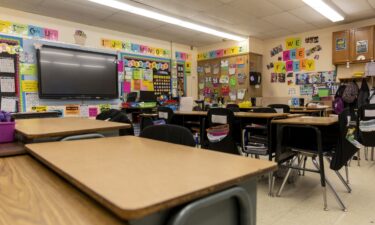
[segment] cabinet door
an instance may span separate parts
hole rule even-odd
[[[367,26],[369,27],[356,28],[351,30],[350,39],[351,37],[350,59],[354,62],[366,62],[374,59],[374,44],[373,46],[374,39],[374,27],[372,26]]]
[[[350,42],[349,40],[350,34],[349,30],[343,30],[345,31],[341,31],[333,32],[332,43],[332,60],[333,64],[342,64],[347,62],[350,60],[349,53],[349,48]]]

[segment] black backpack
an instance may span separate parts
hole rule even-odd
[[[365,79],[363,79],[362,82],[361,87],[359,91],[357,104],[358,108],[359,108],[365,105],[369,104],[369,100],[370,92],[369,88]]]
[[[123,112],[119,110],[114,109],[110,109],[104,111],[98,115],[97,115],[96,119],[99,120],[105,120],[113,122],[126,123],[130,124],[131,126],[131,128],[124,129],[120,129],[119,131],[119,135],[121,136],[128,135],[134,135],[134,131],[132,123],[127,116],[126,113]]]

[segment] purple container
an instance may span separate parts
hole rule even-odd
[[[14,140],[15,126],[15,122],[0,122],[0,143],[13,142]]]

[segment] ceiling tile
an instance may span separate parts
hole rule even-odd
[[[347,14],[357,13],[370,9],[370,5],[367,0],[332,0],[333,3]]]
[[[237,10],[232,7],[229,5],[223,5],[218,7],[210,9],[211,10],[207,10],[203,13],[218,20],[224,21],[225,23],[232,24],[237,24],[243,22],[243,19],[247,17],[246,13],[243,11]]]
[[[300,25],[294,25],[289,27],[288,30],[292,31],[296,33],[298,33],[310,31],[317,29],[318,29],[318,27],[311,24],[304,24]]]
[[[114,23],[131,26],[138,27],[145,30],[152,29],[164,25],[165,23],[154,20],[140,16],[125,12],[118,12],[102,20],[105,22],[110,23]]]
[[[272,4],[267,1],[263,0],[264,1],[254,0],[238,0],[230,4],[237,10],[242,10],[254,16],[259,17],[263,17],[273,15],[273,14],[282,12],[282,10],[273,4]]]
[[[275,38],[284,36],[292,34],[293,32],[290,31],[285,29],[278,29],[280,30],[275,30],[268,32],[262,33],[262,35],[267,36],[269,38]]]
[[[285,13],[282,13],[266,17],[265,17],[262,19],[270,23],[271,23],[280,27],[287,28],[296,25],[306,24],[305,23],[304,21],[288,12],[283,12]]]
[[[304,4],[302,0],[267,0],[271,3],[275,5],[281,9],[284,10],[290,10],[295,9],[300,7],[305,6],[305,2]]]
[[[328,19],[310,7],[308,6],[305,6],[295,9],[289,11],[289,13],[308,23],[313,23],[311,24],[318,23],[316,24],[327,22],[331,23],[332,25],[335,23],[333,23]]]

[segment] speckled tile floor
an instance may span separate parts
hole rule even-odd
[[[336,175],[332,170],[326,169],[327,176],[348,209],[347,213],[342,211],[332,194],[328,188],[328,203],[329,211],[323,211],[323,198],[319,174],[311,173],[306,172],[305,176],[299,176],[294,184],[286,184],[281,197],[268,197],[268,186],[267,179],[259,180],[258,185],[257,214],[257,225],[349,225],[356,225],[375,224],[375,161],[368,161],[364,160],[362,155],[361,166],[357,167],[357,161],[352,161],[349,171],[350,185],[352,188],[352,193],[348,193],[345,188]],[[281,180],[277,180],[275,186],[274,192],[276,193],[281,184]],[[307,166],[312,168],[311,159]],[[344,176],[344,170],[340,171]]]

